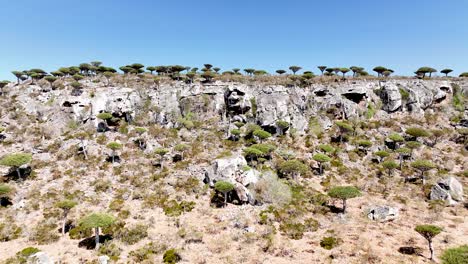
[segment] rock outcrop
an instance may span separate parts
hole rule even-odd
[[[454,177],[448,177],[448,178],[440,180],[431,188],[430,197],[431,200],[442,200],[447,202],[451,205],[464,201],[463,194],[463,187],[461,183]]]
[[[259,172],[253,169],[247,168],[247,163],[244,157],[239,155],[240,156],[232,156],[230,157],[217,159],[212,162],[212,166],[206,169],[204,182],[212,187],[218,181],[226,181],[234,184],[236,193],[241,202],[246,203],[254,203],[255,201],[253,196],[247,187],[252,184],[255,184],[258,180]]]

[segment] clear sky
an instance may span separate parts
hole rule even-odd
[[[50,71],[62,66],[69,66],[94,60],[102,61],[106,65],[116,67],[137,62],[147,65],[178,64],[195,67],[209,62],[225,70],[250,67],[272,71],[295,64],[317,73],[317,65],[336,67],[363,66],[370,71],[375,66],[381,65],[394,69],[397,74],[411,74],[420,66],[430,66],[440,70],[446,67],[454,68],[456,74],[468,70],[468,0],[408,0],[374,1],[368,0],[336,1],[291,0],[287,1],[267,0],[201,1],[187,0],[170,1],[160,0],[82,0],[78,1],[50,0],[0,0],[0,79],[15,79],[10,71],[38,68]]]

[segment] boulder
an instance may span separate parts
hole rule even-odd
[[[451,205],[455,204],[458,202],[464,202],[463,193],[463,186],[456,178],[451,176],[447,178],[439,180],[431,189],[430,198],[432,200],[442,200],[447,201]]]
[[[239,199],[241,203],[249,203],[253,204],[254,200],[253,196],[247,187],[252,184],[254,184],[258,181],[260,173],[254,169],[250,169],[244,172],[244,167],[246,167],[247,163],[244,157],[240,155],[217,159],[212,163],[212,165],[210,168],[206,169],[204,183],[209,185],[213,187],[217,181],[226,181],[234,184],[236,194]]]
[[[244,157],[240,155],[236,155],[238,156],[234,156],[223,158],[217,159],[212,162],[212,166],[207,171],[210,185],[214,185],[214,182],[224,180],[222,181],[227,181],[232,183],[236,183],[236,176],[241,170],[242,172],[243,167],[247,166],[247,163]]]
[[[53,264],[54,262],[52,258],[48,256],[45,252],[38,252],[28,257],[27,262],[29,264]]]
[[[99,256],[98,260],[99,262],[99,264],[107,264],[110,259],[111,258],[106,255],[102,255],[104,256]]]
[[[399,214],[399,209],[393,207],[387,206],[372,206],[372,207],[368,209],[368,211],[367,215],[369,219],[381,222],[392,221],[398,218]]]
[[[380,94],[383,105],[383,110],[387,111],[388,112],[394,112],[398,110],[402,107],[402,97],[399,88],[396,84],[391,83],[387,83],[382,89]]]

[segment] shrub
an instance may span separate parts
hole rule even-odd
[[[124,228],[118,231],[115,235],[123,242],[129,245],[131,245],[135,244],[148,236],[148,226],[142,224],[138,224],[133,227],[129,228]]]
[[[6,197],[11,193],[12,189],[11,187],[5,184],[0,184],[0,198],[5,197]]]
[[[229,132],[233,135],[236,136],[240,136],[241,132],[239,129],[233,129]]]
[[[379,151],[376,151],[374,154],[379,157],[382,158],[383,158],[387,157],[391,154],[386,151],[382,150]]]
[[[6,222],[7,218],[4,222],[5,223],[0,223],[0,242],[5,242],[13,240],[19,238],[23,230],[12,221],[8,223]]]
[[[155,242],[150,242],[143,247],[139,249],[130,252],[129,255],[135,262],[140,263],[146,260],[153,259],[155,255],[160,254],[166,250],[167,249],[167,245],[163,244],[159,244]]]
[[[265,172],[257,182],[252,187],[255,199],[261,203],[267,203],[276,205],[281,206],[287,204],[291,201],[292,197],[290,187],[285,183],[277,177],[277,175],[271,172]]]
[[[293,223],[288,222],[284,223],[281,223],[279,228],[283,235],[286,235],[288,238],[296,240],[302,239],[304,232],[306,232],[306,227],[304,224],[298,223]]]
[[[326,153],[332,153],[336,150],[330,145],[326,144],[322,144],[317,147],[322,151]]]
[[[56,231],[58,227],[56,224],[47,222],[41,222],[35,226],[30,236],[31,240],[36,242],[39,244],[49,244],[58,241],[60,237],[56,232],[58,231]]]
[[[324,237],[320,242],[320,246],[325,249],[330,250],[338,245],[339,245],[340,242],[339,239],[338,239],[334,237]]]
[[[83,228],[83,227],[79,225],[69,230],[68,234],[69,234],[70,239],[81,239],[89,237],[92,235],[92,229],[87,228]]]
[[[111,259],[109,260],[115,261],[115,262],[119,260],[119,257],[121,253],[122,249],[117,246],[116,244],[109,241],[108,241],[102,245],[99,249],[99,251],[98,251],[100,255],[105,255],[109,257]]]
[[[20,264],[24,264],[28,263],[28,258],[33,255],[41,251],[37,248],[33,247],[28,247],[16,253],[15,257],[14,258],[10,258],[5,261],[6,264],[16,264],[16,263]]]
[[[430,136],[430,133],[425,129],[417,127],[411,127],[407,129],[406,129],[405,133],[413,137],[414,138],[426,137]]]
[[[166,264],[173,264],[179,262],[181,259],[180,255],[178,254],[177,250],[172,248],[164,252],[163,257],[163,262]]]
[[[360,140],[357,142],[358,146],[365,148],[368,148],[372,146],[372,142],[368,140]]]
[[[403,100],[406,101],[410,98],[410,94],[406,89],[400,88],[399,87],[399,92]]]
[[[95,117],[99,118],[97,119],[106,120],[104,121],[109,120],[113,118],[113,115],[111,113],[103,112],[101,113],[100,113]]]
[[[185,212],[189,212],[192,211],[195,206],[195,202],[191,201],[192,202],[182,201],[179,204],[177,201],[173,200],[169,200],[164,204],[163,209],[165,215],[173,217],[178,216],[179,216]]]
[[[388,139],[394,142],[403,142],[404,140],[403,136],[399,135],[401,134],[395,133],[391,133],[388,137]]]
[[[458,247],[446,249],[443,253],[440,258],[442,260],[442,264],[468,264],[468,245],[463,245]]]

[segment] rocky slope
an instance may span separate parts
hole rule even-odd
[[[14,189],[2,200],[0,234],[0,259],[12,262],[17,252],[29,246],[37,247],[46,258],[67,263],[105,262],[105,256],[118,263],[160,263],[164,252],[171,247],[177,249],[183,263],[427,263],[427,258],[400,253],[407,247],[427,255],[424,241],[413,229],[416,224],[431,223],[444,227],[444,233],[436,239],[436,251],[467,242],[468,236],[467,212],[463,190],[468,182],[467,140],[463,130],[468,124],[468,108],[464,98],[468,96],[468,81],[439,79],[431,80],[399,79],[313,83],[309,88],[268,85],[255,82],[240,83],[218,82],[207,84],[191,84],[169,81],[158,84],[136,78],[117,79],[108,86],[101,79],[82,79],[83,89],[72,89],[67,81],[61,80],[52,87],[48,83],[8,85],[0,99],[0,127],[6,128],[0,134],[0,158],[10,153],[32,153],[32,162],[21,167],[25,180],[18,179],[10,167],[0,166],[2,181]],[[385,150],[392,158],[399,159],[388,138],[392,133],[402,134],[407,142],[415,140],[404,132],[415,125],[428,131],[441,130],[441,135],[416,138],[421,144],[389,178],[376,152]],[[79,230],[79,220],[91,212],[107,212],[117,218],[117,224],[102,231],[113,236],[98,252],[79,246],[79,242],[92,235],[89,230]],[[324,194],[335,185],[355,185],[364,193],[361,197],[349,200],[349,213],[338,213],[333,200]],[[428,172],[427,184],[407,183],[419,172],[409,164],[418,159],[430,160],[438,167]],[[55,204],[62,199],[71,199],[79,203],[70,213],[65,236],[60,236],[61,213]],[[324,143],[334,147],[323,176],[318,174],[318,164],[313,157]],[[217,207],[222,196],[212,188],[218,180],[234,183],[227,208]],[[297,178],[289,179],[280,165],[291,159],[300,161],[306,167]],[[274,148],[268,155],[253,159],[244,152],[253,144],[268,144]],[[344,138],[336,124],[336,120],[348,120],[354,131]],[[250,135],[252,123],[273,135],[264,139]],[[324,237],[336,238],[337,244],[331,251],[319,246]],[[122,144],[115,157],[107,146],[111,141]],[[167,149],[167,154],[155,155],[162,148]],[[112,163],[110,158],[117,158],[118,163]]]

